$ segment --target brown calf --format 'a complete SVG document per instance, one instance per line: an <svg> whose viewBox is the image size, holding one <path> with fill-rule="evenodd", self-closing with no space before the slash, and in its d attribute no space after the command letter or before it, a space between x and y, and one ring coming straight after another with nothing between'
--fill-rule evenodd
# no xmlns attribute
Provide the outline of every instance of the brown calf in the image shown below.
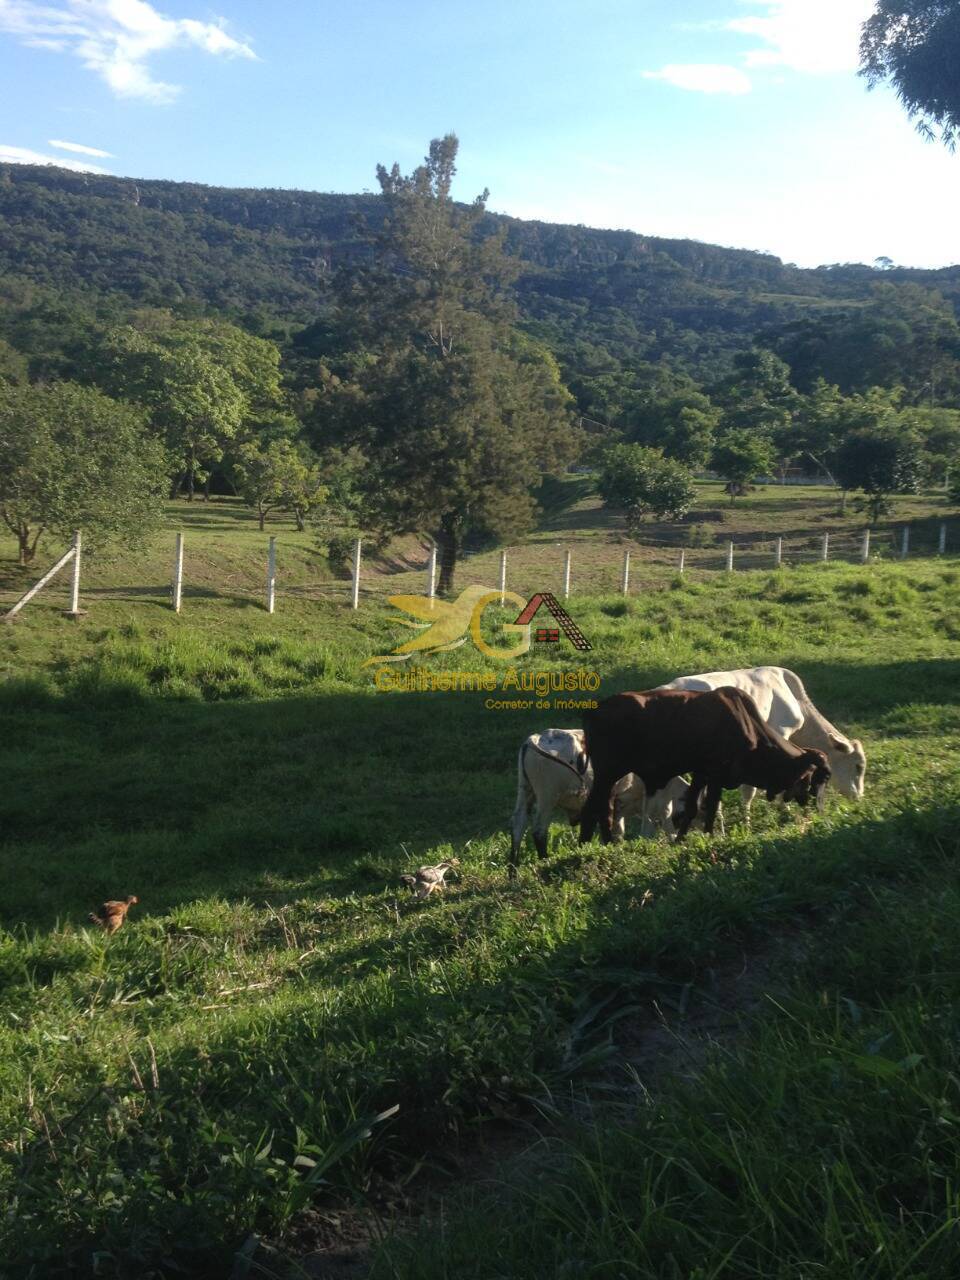
<svg viewBox="0 0 960 1280"><path fill-rule="evenodd" d="M746 785L762 789L770 800L778 796L805 805L812 793L820 801L831 771L822 751L797 748L764 722L750 696L733 686L707 691L660 689L614 695L584 716L586 748L594 773L593 787L581 814L580 843L590 840L599 821L603 842L611 840L612 786L627 773L636 773L651 796L677 775L691 773L692 781L676 837L683 838L697 814L700 797L705 788L704 829L711 833L722 790Z"/></svg>

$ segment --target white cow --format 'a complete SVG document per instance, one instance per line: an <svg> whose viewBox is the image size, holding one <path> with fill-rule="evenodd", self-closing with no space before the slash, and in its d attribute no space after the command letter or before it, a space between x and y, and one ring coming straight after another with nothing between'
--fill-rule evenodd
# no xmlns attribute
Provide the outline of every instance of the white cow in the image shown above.
<svg viewBox="0 0 960 1280"><path fill-rule="evenodd" d="M859 801L863 795L866 760L861 740L846 738L818 711L809 698L801 680L793 671L779 667L764 666L680 677L660 687L669 689L708 690L731 686L741 689L752 697L765 721L785 738L802 747L819 749L826 754L831 770L831 784L845 797ZM750 803L756 794L756 788L742 787L742 793L748 819Z"/></svg>
<svg viewBox="0 0 960 1280"><path fill-rule="evenodd" d="M547 853L547 834L552 817L558 810L575 826L592 785L593 772L585 753L583 732L578 729L549 729L542 733L530 735L521 746L518 758L518 789L516 806L511 821L511 874L515 873L525 830L531 824L534 843L540 857ZM687 783L677 777L648 802L642 782L630 773L618 782L614 790L614 833L617 838L624 838L626 817L635 815L642 816L642 835L653 835L658 828L664 829L674 809L686 795Z"/></svg>

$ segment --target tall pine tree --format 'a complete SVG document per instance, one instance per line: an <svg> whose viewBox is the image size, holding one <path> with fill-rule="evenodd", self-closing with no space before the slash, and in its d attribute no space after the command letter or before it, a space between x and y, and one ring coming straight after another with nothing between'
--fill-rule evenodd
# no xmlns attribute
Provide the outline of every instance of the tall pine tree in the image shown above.
<svg viewBox="0 0 960 1280"><path fill-rule="evenodd" d="M425 531L437 541L440 561L439 593L449 594L465 536L478 532L500 538L521 536L531 525L536 509L531 491L545 472L561 469L576 453L577 434L572 421L572 402L552 356L514 328L515 310L509 293L515 270L499 236L484 225L486 191L467 207L452 200L458 141L453 134L432 141L425 162L407 177L396 166L376 170L387 215L367 267L343 274L338 285L339 321L350 351L341 379L332 382L319 417L325 442L360 447L368 461L363 493L366 519L382 532Z"/></svg>

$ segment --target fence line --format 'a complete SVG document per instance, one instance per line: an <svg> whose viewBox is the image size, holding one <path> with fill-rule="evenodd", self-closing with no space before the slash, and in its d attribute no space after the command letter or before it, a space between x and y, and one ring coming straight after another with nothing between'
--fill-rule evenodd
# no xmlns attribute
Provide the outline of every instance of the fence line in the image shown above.
<svg viewBox="0 0 960 1280"><path fill-rule="evenodd" d="M554 591L568 600L573 592L574 560L579 594L629 594L648 589L665 574L739 572L838 561L865 564L872 560L943 556L960 551L957 523L943 521L936 525L903 525L877 530L846 530L798 535L773 534L740 540L730 537L707 546L684 546L664 539L634 540L627 545L597 544L587 536L570 544L530 542L518 547L463 554L457 568L460 590L468 581L490 583L499 565L499 593L502 605L509 589L526 597L538 591ZM361 601L398 593L397 577L408 576L401 589L435 599L438 567L438 545L424 547L424 564L396 573L363 570L363 542L358 538L353 545L349 575L335 580L325 579L285 589L294 598L338 597L349 591L350 607L359 610ZM82 616L79 603L83 541L79 530L72 544L48 571L2 615L11 620L66 566L72 564L66 616ZM182 607L185 539L183 532L176 532L170 600L178 615ZM270 536L267 545L265 611L273 615L277 606L277 537ZM425 571L426 581L422 586L412 579Z"/></svg>
<svg viewBox="0 0 960 1280"><path fill-rule="evenodd" d="M75 617L79 616L78 600L79 596L79 558L81 537L79 530L75 536L73 544L37 582L14 603L4 616L3 621L11 621L29 601L35 597L55 576L63 568L73 560L75 566L71 584L71 610L65 612Z"/></svg>

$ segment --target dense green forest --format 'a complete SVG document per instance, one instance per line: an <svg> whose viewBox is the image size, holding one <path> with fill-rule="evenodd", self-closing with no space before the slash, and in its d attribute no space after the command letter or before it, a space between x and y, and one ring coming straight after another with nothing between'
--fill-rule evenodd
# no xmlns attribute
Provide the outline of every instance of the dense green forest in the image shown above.
<svg viewBox="0 0 960 1280"><path fill-rule="evenodd" d="M462 539L521 535L535 516L538 479L577 460L602 467L610 447L642 450L615 463L635 480L611 499L635 530L651 512L682 517L692 491L675 468L713 468L735 501L756 476L814 471L855 492L873 520L890 511L890 495L960 476L960 266L931 270L849 264L803 270L766 254L642 235L517 220L453 200L457 138L435 139L426 163L408 177L378 168L379 196L233 189L87 175L43 167L0 165L0 388L76 383L138 408L167 451L163 483L173 492L225 484L260 514L286 508L302 527L310 511L332 541L361 526L384 538L403 529L426 529L454 558ZM55 527L37 487L52 465L46 453L27 474L22 450L12 448L7 466L5 521L17 534L25 562L37 527ZM51 402L22 391L4 409L14 442L32 420L49 418ZM435 226L436 245L423 240L427 224Z"/></svg>
<svg viewBox="0 0 960 1280"><path fill-rule="evenodd" d="M332 273L365 255L367 242L358 217L375 229L382 218L380 197L279 190L225 189L194 184L94 176L45 167L0 165L0 271L7 295L20 280L100 307L109 299L149 306L209 308L259 334L287 340L326 309ZM589 382L644 362L666 362L703 382L728 371L732 354L751 345L756 336L832 311L847 314L869 304L876 286L910 284L936 290L954 307L960 305L960 266L935 271L839 264L806 271L762 253L614 231L524 221L486 213L483 231L506 228L505 248L523 264L516 288L522 322L560 356L569 380ZM583 410L602 408L583 387Z"/></svg>

